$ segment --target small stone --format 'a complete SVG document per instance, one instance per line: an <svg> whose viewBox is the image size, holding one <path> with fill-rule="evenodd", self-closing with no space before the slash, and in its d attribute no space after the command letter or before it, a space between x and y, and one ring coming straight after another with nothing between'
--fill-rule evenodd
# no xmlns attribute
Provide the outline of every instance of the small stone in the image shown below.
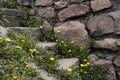
<svg viewBox="0 0 120 80"><path fill-rule="evenodd" d="M34 9L30 9L29 14L29 15L33 16L35 14L35 10Z"/></svg>
<svg viewBox="0 0 120 80"><path fill-rule="evenodd" d="M88 60L93 63L94 62L98 60L99 59L98 56L94 55L96 54L91 54L88 56Z"/></svg>
<svg viewBox="0 0 120 80"><path fill-rule="evenodd" d="M41 69L37 69L37 71L42 78L46 80L57 80L55 77L51 76L49 76L49 75L45 70Z"/></svg>
<svg viewBox="0 0 120 80"><path fill-rule="evenodd" d="M53 7L48 7L40 9L39 9L37 13L38 13L38 16L46 18L55 18L55 14L54 9Z"/></svg>
<svg viewBox="0 0 120 80"><path fill-rule="evenodd" d="M68 68L76 68L74 67L79 65L79 59L77 58L66 58L64 59L59 59L58 62L59 65L57 69L66 70Z"/></svg>
<svg viewBox="0 0 120 80"><path fill-rule="evenodd" d="M92 0L91 3L91 7L94 12L102 10L108 8L112 6L111 2L108 0Z"/></svg>
<svg viewBox="0 0 120 80"><path fill-rule="evenodd" d="M60 9L66 7L68 3L69 2L61 1L57 1L59 2L55 2L55 5L56 9Z"/></svg>
<svg viewBox="0 0 120 80"><path fill-rule="evenodd" d="M74 17L83 15L89 12L90 10L90 8L86 5L76 5L74 4L72 5L67 8L66 8L58 13L58 17L60 21L65 21L67 19Z"/></svg>
<svg viewBox="0 0 120 80"><path fill-rule="evenodd" d="M107 80L117 80L115 76L110 74L107 74L106 78L107 76Z"/></svg>
<svg viewBox="0 0 120 80"><path fill-rule="evenodd" d="M35 0L17 0L17 3L21 5L29 6L33 7L34 1Z"/></svg>
<svg viewBox="0 0 120 80"><path fill-rule="evenodd" d="M120 55L118 55L113 62L117 67L120 67Z"/></svg>
<svg viewBox="0 0 120 80"><path fill-rule="evenodd" d="M47 28L48 29L52 29L52 27L50 23L48 21L44 20L43 23L43 27Z"/></svg>
<svg viewBox="0 0 120 80"><path fill-rule="evenodd" d="M101 66L104 70L104 71L108 71L109 69L112 65L112 61L108 60L100 59L99 60L94 62L93 65Z"/></svg>
<svg viewBox="0 0 120 80"><path fill-rule="evenodd" d="M35 6L47 6L52 4L52 0L36 0L35 2Z"/></svg>

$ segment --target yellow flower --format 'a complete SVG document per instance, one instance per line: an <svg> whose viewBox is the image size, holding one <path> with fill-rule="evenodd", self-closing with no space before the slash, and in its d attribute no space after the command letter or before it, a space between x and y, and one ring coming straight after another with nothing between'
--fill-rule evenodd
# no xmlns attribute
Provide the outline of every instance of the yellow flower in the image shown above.
<svg viewBox="0 0 120 80"><path fill-rule="evenodd" d="M2 38L4 37L0 37L0 40L4 39Z"/></svg>
<svg viewBox="0 0 120 80"><path fill-rule="evenodd" d="M24 64L28 65L28 63L29 62L25 61Z"/></svg>
<svg viewBox="0 0 120 80"><path fill-rule="evenodd" d="M73 44L75 42L73 41L69 42Z"/></svg>
<svg viewBox="0 0 120 80"><path fill-rule="evenodd" d="M58 30L56 32L58 33L62 31Z"/></svg>
<svg viewBox="0 0 120 80"><path fill-rule="evenodd" d="M90 65L90 62L85 63L88 65Z"/></svg>
<svg viewBox="0 0 120 80"><path fill-rule="evenodd" d="M24 66L29 67L28 63L27 65Z"/></svg>
<svg viewBox="0 0 120 80"><path fill-rule="evenodd" d="M61 41L61 43L64 43L64 41Z"/></svg>
<svg viewBox="0 0 120 80"><path fill-rule="evenodd" d="M80 47L80 51L83 51L83 47Z"/></svg>
<svg viewBox="0 0 120 80"><path fill-rule="evenodd" d="M6 64L8 62L4 61L3 60L3 64Z"/></svg>
<svg viewBox="0 0 120 80"><path fill-rule="evenodd" d="M23 48L20 46L15 46L15 48L19 49Z"/></svg>
<svg viewBox="0 0 120 80"><path fill-rule="evenodd" d="M67 72L72 72L72 68L67 68Z"/></svg>
<svg viewBox="0 0 120 80"><path fill-rule="evenodd" d="M58 42L58 40L55 41Z"/></svg>
<svg viewBox="0 0 120 80"><path fill-rule="evenodd" d="M82 61L86 62L88 60L85 59Z"/></svg>
<svg viewBox="0 0 120 80"><path fill-rule="evenodd" d="M72 50L68 50L68 52L72 52Z"/></svg>
<svg viewBox="0 0 120 80"><path fill-rule="evenodd" d="M68 45L64 44L64 48L65 47Z"/></svg>
<svg viewBox="0 0 120 80"><path fill-rule="evenodd" d="M31 53L30 55L32 59L34 59L34 55Z"/></svg>
<svg viewBox="0 0 120 80"><path fill-rule="evenodd" d="M23 39L20 41L24 43L26 41Z"/></svg>
<svg viewBox="0 0 120 80"><path fill-rule="evenodd" d="M81 68L82 67L86 66L84 64L80 64Z"/></svg>
<svg viewBox="0 0 120 80"><path fill-rule="evenodd" d="M33 49L29 49L29 50L32 54L34 52Z"/></svg>
<svg viewBox="0 0 120 80"><path fill-rule="evenodd" d="M82 73L87 74L87 72L85 71Z"/></svg>
<svg viewBox="0 0 120 80"><path fill-rule="evenodd" d="M15 75L14 74L13 79L17 79L17 76Z"/></svg>
<svg viewBox="0 0 120 80"><path fill-rule="evenodd" d="M7 42L11 42L11 39L10 38L6 38L5 42L6 41Z"/></svg>
<svg viewBox="0 0 120 80"><path fill-rule="evenodd" d="M52 57L51 56L50 60L53 61L56 59Z"/></svg>

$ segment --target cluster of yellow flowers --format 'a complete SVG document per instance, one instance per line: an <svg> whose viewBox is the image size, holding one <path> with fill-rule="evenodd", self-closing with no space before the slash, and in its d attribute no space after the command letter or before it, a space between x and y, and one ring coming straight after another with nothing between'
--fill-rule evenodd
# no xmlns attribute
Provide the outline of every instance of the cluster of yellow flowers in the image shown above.
<svg viewBox="0 0 120 80"><path fill-rule="evenodd" d="M90 65L90 61L89 63L86 59L82 60L86 63L82 64L79 65L82 67L86 67Z"/></svg>

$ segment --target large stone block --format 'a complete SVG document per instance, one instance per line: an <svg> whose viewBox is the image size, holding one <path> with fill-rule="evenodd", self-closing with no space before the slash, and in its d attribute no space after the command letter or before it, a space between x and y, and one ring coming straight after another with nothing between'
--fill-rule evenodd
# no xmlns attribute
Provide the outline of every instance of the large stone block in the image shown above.
<svg viewBox="0 0 120 80"><path fill-rule="evenodd" d="M78 21L70 21L66 22L61 25L57 27L54 28L56 29L54 29L59 38L65 41L65 42L69 42L74 41L75 43L75 45L84 46L82 47L87 47L87 49L90 45L90 39L86 30L85 31L85 27L84 24L83 24Z"/></svg>
<svg viewBox="0 0 120 80"><path fill-rule="evenodd" d="M92 41L92 47L99 48L103 48L113 50L119 50L120 49L119 45L120 47L120 39L106 38L102 40L98 40Z"/></svg>
<svg viewBox="0 0 120 80"><path fill-rule="evenodd" d="M94 12L108 8L112 6L111 2L108 0L91 0L91 7Z"/></svg>
<svg viewBox="0 0 120 80"><path fill-rule="evenodd" d="M58 17L60 21L65 21L67 19L74 17L83 15L89 12L90 10L90 8L86 5L74 5L76 4L72 5L67 8L66 8L58 13Z"/></svg>

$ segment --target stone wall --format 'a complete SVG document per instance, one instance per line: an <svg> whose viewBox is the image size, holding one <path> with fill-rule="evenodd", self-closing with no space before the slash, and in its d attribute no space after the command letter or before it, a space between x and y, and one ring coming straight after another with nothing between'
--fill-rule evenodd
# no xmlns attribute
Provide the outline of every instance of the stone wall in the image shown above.
<svg viewBox="0 0 120 80"><path fill-rule="evenodd" d="M17 0L17 3L22 6L26 6L30 7L29 14L30 16L34 16L37 19L41 19L41 17L44 21L44 22L43 26L49 28L54 27L55 32L59 35L60 38L66 41L73 41L78 45L84 46L91 49L90 60L94 64L107 66L107 68L110 74L107 76L111 79L108 80L116 80L115 77L116 76L118 80L120 80L120 0L34 0ZM21 26L19 22L20 17L24 15L27 12L17 9L11 9L5 8L5 3L7 3L3 0L1 0L0 3L0 12L2 12L4 16L9 22L2 26L7 27L16 27Z"/></svg>

